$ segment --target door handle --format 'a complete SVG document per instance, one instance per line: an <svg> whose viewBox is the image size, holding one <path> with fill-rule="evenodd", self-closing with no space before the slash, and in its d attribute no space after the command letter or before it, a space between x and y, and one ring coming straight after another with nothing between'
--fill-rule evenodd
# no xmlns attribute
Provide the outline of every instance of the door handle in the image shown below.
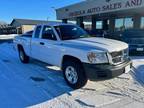
<svg viewBox="0 0 144 108"><path fill-rule="evenodd" d="M44 42L40 42L40 45L45 45L45 43Z"/></svg>

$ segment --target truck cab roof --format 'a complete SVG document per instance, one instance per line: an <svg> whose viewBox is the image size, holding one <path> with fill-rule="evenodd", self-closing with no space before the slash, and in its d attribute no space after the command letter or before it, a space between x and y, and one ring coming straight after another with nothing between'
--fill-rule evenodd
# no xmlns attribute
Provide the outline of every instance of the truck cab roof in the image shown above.
<svg viewBox="0 0 144 108"><path fill-rule="evenodd" d="M67 25L76 25L72 23L68 23L56 22L50 22L46 24L38 24L37 26L43 25L54 26Z"/></svg>

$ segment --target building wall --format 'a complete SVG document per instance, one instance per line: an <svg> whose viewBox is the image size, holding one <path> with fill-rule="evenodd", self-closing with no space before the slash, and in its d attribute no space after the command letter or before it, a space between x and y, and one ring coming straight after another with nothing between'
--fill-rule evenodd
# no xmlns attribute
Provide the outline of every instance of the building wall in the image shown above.
<svg viewBox="0 0 144 108"><path fill-rule="evenodd" d="M34 29L35 25L22 25L22 33L24 33L30 31Z"/></svg>

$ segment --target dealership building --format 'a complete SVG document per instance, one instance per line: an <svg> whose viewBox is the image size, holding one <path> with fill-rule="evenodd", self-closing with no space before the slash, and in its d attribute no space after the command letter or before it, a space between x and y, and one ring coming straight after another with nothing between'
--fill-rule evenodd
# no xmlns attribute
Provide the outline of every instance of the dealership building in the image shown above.
<svg viewBox="0 0 144 108"><path fill-rule="evenodd" d="M97 29L113 31L119 31L127 29L133 29L131 28L138 29L144 29L144 0L86 0L75 4L71 5L60 8L56 10L58 20L62 20L65 24L66 23L69 21L75 21L76 23L77 24L82 27L88 27L87 25L91 25L87 28L93 30Z"/></svg>

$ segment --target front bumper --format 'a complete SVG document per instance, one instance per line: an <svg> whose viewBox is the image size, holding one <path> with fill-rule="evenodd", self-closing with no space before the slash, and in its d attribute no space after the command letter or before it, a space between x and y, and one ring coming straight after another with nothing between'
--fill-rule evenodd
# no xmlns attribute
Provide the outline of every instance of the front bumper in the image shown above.
<svg viewBox="0 0 144 108"><path fill-rule="evenodd" d="M132 62L130 59L125 62L121 64L114 66L116 65L104 64L97 64L95 65L84 63L83 64L84 69L89 80L96 81L110 79L118 76L124 73L125 73L125 67L129 65L130 65L131 69L132 67Z"/></svg>

